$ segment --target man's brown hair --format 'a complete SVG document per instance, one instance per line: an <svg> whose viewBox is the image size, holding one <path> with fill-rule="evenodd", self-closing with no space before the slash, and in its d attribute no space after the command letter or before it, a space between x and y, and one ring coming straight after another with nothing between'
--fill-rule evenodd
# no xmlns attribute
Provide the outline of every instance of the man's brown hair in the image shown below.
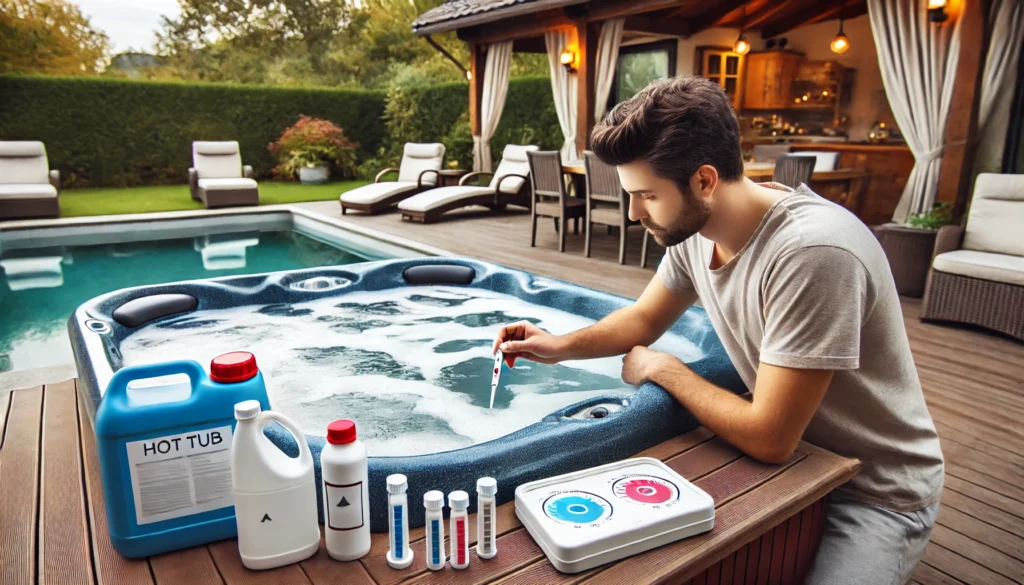
<svg viewBox="0 0 1024 585"><path fill-rule="evenodd" d="M592 148L601 160L612 165L627 164L641 159L650 164L656 175L673 180L684 194L690 194L689 181L699 167L706 164L716 168L721 180L729 182L743 178L743 166L738 123L729 98L720 86L704 78L687 76L654 81L633 97L617 105L595 128L592 135Z"/></svg>

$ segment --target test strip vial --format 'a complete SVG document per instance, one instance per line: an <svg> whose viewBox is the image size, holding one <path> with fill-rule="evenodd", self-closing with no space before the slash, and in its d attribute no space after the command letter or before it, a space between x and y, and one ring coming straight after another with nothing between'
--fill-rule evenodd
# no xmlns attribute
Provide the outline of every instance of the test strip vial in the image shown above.
<svg viewBox="0 0 1024 585"><path fill-rule="evenodd" d="M406 569L413 563L414 554L409 545L408 506L408 498L406 492L408 485L406 476L399 474L394 474L386 477L387 489L389 494L388 503L389 525L389 539L390 549L386 556L387 562L392 569Z"/></svg>
<svg viewBox="0 0 1024 585"><path fill-rule="evenodd" d="M443 492L436 490L425 492L424 497L426 532L425 547L427 568L431 570L438 570L443 569L446 563L446 558L443 516L444 498Z"/></svg>
<svg viewBox="0 0 1024 585"><path fill-rule="evenodd" d="M497 492L497 484L495 478L485 477L477 480L477 538L476 551L478 557L486 559L493 558L497 553L496 540L497 527L496 522L496 503L495 496Z"/></svg>
<svg viewBox="0 0 1024 585"><path fill-rule="evenodd" d="M469 496L467 492L460 490L449 493L449 504L451 508L450 519L450 564L453 569L466 569L469 565L469 551L468 516Z"/></svg>

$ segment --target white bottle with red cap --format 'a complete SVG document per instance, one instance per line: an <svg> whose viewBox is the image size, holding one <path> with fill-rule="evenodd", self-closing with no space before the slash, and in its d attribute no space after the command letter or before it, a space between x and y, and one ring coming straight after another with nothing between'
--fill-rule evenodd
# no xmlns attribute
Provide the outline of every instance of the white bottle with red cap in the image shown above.
<svg viewBox="0 0 1024 585"><path fill-rule="evenodd" d="M303 433L292 420L274 411L262 411L259 401L247 400L236 404L234 408L237 422L231 448L231 476L237 526L239 552L244 566L254 570L269 569L301 561L316 553L321 542L317 512L313 459ZM277 422L292 434L299 447L299 456L295 458L288 456L264 434L264 428L271 422Z"/></svg>
<svg viewBox="0 0 1024 585"><path fill-rule="evenodd" d="M358 440L355 423L350 420L337 420L328 425L327 442L321 453L321 465L323 484L325 541L329 555L335 560L348 561L359 559L368 553L371 545L368 488L368 468L367 451L363 443Z"/></svg>

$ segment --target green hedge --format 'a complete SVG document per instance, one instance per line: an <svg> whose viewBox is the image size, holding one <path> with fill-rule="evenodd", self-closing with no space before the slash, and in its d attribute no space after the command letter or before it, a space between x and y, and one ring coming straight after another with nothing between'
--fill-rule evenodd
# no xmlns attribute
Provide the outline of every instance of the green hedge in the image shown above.
<svg viewBox="0 0 1024 585"><path fill-rule="evenodd" d="M393 165L405 141L443 141L447 146L448 160L457 160L464 169L472 165L472 141L468 125L468 83L457 83L395 89L385 92L321 88L299 89L223 84L158 82L62 77L0 76L0 140L43 140L52 166L60 170L66 186L134 186L185 182L191 161L191 143L195 140L239 140L243 160L264 177L276 163L266 147L302 114L328 119L342 127L349 138L361 144L356 155L367 171ZM496 162L506 143L529 143L556 149L563 143L547 77L512 79L502 120L491 144Z"/></svg>
<svg viewBox="0 0 1024 585"><path fill-rule="evenodd" d="M359 154L373 153L384 140L384 129L380 122L384 104L383 92L325 89L295 89L206 83L194 84L81 78L0 76L0 138L11 140L43 140L52 166L59 169L68 186L128 186L186 182L191 160L191 143L195 140L239 140L244 164L252 165L261 176L277 164L266 147L302 114L329 119L343 128L349 138L360 143Z"/></svg>

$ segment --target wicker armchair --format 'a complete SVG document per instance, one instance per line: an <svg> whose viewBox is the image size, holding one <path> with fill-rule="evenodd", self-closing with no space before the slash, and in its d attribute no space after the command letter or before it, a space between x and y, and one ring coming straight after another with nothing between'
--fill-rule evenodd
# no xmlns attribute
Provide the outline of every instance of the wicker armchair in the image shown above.
<svg viewBox="0 0 1024 585"><path fill-rule="evenodd" d="M983 173L976 180L974 195L966 226L944 226L938 233L920 317L924 320L948 321L972 324L1000 332L1024 341L1024 240L1020 233L1020 226L1024 224L1024 175L1006 175Z"/></svg>

